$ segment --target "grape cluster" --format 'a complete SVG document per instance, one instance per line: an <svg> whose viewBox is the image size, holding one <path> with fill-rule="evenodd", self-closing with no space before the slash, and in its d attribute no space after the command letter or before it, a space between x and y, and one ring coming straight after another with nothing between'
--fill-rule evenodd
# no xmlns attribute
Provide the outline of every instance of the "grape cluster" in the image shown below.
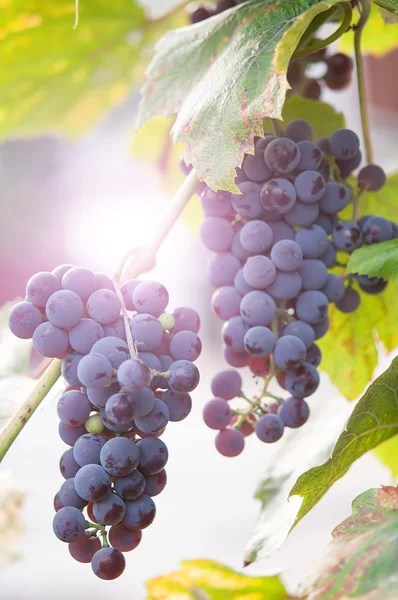
<svg viewBox="0 0 398 600"><path fill-rule="evenodd" d="M205 20L215 15L223 12L228 9L232 8L240 4L242 4L249 0L220 0L215 3L211 2L207 2L203 3L193 2L189 4L187 8L191 25Z"/></svg>
<svg viewBox="0 0 398 600"><path fill-rule="evenodd" d="M351 57L342 53L337 53L327 57L327 49L324 48L306 57L295 59L290 62L287 73L287 79L292 88L292 92L314 100L319 100L322 93L322 84L334 91L344 90L350 84L352 80L354 64ZM315 68L324 72L318 77L313 77L312 72Z"/></svg>
<svg viewBox="0 0 398 600"><path fill-rule="evenodd" d="M333 302L340 311L348 313L357 309L360 302L359 289L369 294L380 293L388 283L380 279L340 274L338 270L345 267L344 258L360 245L381 242L397 236L397 226L386 219L370 215L357 220L342 218L340 213L350 205L355 214L363 190L380 190L385 181L385 173L376 165L367 165L359 171L356 190L345 180L361 163L358 135L347 129L336 130L331 136L314 142L310 123L296 119L286 126L283 137L267 134L255 140L254 154L245 156L236 179L240 194L204 189L201 199L205 217L199 233L204 246L215 253L209 264L208 279L216 290L212 298L213 311L225 322L222 329L225 361L232 367L216 375L212 383L213 399L204 406L204 421L211 428L217 430L216 447L224 456L237 456L244 448L244 437L253 433L263 442L275 442L281 438L285 427L295 428L304 424L310 415L306 400L319 386L318 367L321 361L321 351L316 341L325 335L329 327L328 307ZM256 377L265 378L260 395L250 400L242 393L242 379L235 369L248 366ZM274 374L280 386L291 395L284 400L269 393L268 384ZM246 403L244 410L231 408L230 401L239 397Z"/></svg>
<svg viewBox="0 0 398 600"><path fill-rule="evenodd" d="M65 480L54 498L55 515L53 525L55 535L62 541L69 543L70 554L78 562L91 563L94 573L101 579L114 579L123 573L125 566L124 552L132 550L141 542L142 531L154 521L156 508L153 497L158 495L166 485L167 445L159 439L169 422L179 422L191 412L191 392L199 383L199 372L194 363L202 350L199 336L200 320L196 311L188 307L177 308L173 313L165 313L169 298L166 288L158 282L134 280L125 283L118 294L112 281L104 274L96 274L85 268L63 265L53 271L35 274L27 283L26 300L16 305L8 316L11 332L23 339L32 338L34 347L44 356L62 358L62 373L68 385L58 402L59 436L70 448L64 452L60 460L60 471ZM128 330L127 341L120 297L123 299Z"/></svg>

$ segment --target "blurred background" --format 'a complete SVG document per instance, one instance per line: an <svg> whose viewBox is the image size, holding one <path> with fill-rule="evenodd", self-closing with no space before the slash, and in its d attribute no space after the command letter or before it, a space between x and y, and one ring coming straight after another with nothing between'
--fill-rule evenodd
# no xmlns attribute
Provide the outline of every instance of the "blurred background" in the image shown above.
<svg viewBox="0 0 398 600"><path fill-rule="evenodd" d="M219 337L221 324L210 310L211 291L205 275L209 255L200 245L196 233L200 219L200 200L194 196L192 205L170 234L159 252L157 266L150 276L162 282L170 291L170 308L186 304L195 308L203 318L201 334L204 350L199 362L203 380L193 394L194 407L191 415L181 426L171 424L164 437L170 451L167 488L157 500L158 512L154 524L144 532L142 545L127 556L127 568L122 578L110 583L95 579L89 566L76 563L52 533L53 497L61 482L57 464L65 446L58 437L57 403L49 401L28 424L9 452L1 467L12 470L18 485L25 495L22 510L23 531L21 536L18 560L0 568L0 597L5 600L44 600L92 596L99 600L107 598L110 592L122 600L144 600L146 580L177 569L181 560L189 558L214 558L238 570L242 568L243 550L253 530L259 506L253 495L265 467L276 458L278 448L268 448L249 438L244 454L232 460L224 459L214 451L214 434L201 422L201 410L209 395L209 384L212 374L223 367ZM61 262L82 265L97 271L113 272L125 251L138 242L144 243L167 205L175 181L170 182L145 155L151 152L150 132L141 153L132 135L139 93L135 88L115 107L105 112L90 130L75 138L51 135L12 138L0 144L0 305L24 294L25 282L36 271L51 270ZM299 525L278 553L247 568L247 574L283 573L283 580L292 590L328 542L334 526L349 515L351 500L365 490L391 481L391 474L370 454L356 462L348 477L340 481ZM386 86L393 85L392 68L396 56L383 59L372 58L367 64L375 158L388 172L396 169L398 122L396 94L381 85L381 73ZM360 128L356 90L353 84L349 89L339 93L324 91L323 99L345 113L348 126L359 132ZM346 403L324 374L321 387L311 399L311 405L319 405L331 398L345 419ZM164 7L161 0L145 3L157 18ZM382 357L380 371L387 366L388 358ZM82 14L79 28L85 26ZM250 386L250 375L248 371L245 376Z"/></svg>

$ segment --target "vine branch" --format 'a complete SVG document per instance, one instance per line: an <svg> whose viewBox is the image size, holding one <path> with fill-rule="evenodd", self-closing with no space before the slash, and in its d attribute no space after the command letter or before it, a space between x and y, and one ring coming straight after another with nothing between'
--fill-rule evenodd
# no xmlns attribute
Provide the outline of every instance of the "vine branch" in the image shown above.
<svg viewBox="0 0 398 600"><path fill-rule="evenodd" d="M354 40L354 46L357 75L357 80L359 100L360 111L363 134L365 146L366 158L368 164L373 162L373 156L367 107L365 82L363 58L361 51L361 42L363 29L369 17L370 11L370 2L367 0L362 0L359 5L360 15L360 19L355 27Z"/></svg>
<svg viewBox="0 0 398 600"><path fill-rule="evenodd" d="M343 12L343 17L342 22L336 31L327 38L323 40L318 40L309 45L299 49L293 54L292 58L294 59L304 57L324 48L341 37L342 34L346 32L350 25L352 16L352 8L350 2L346 2L338 5Z"/></svg>
<svg viewBox="0 0 398 600"><path fill-rule="evenodd" d="M34 388L20 408L14 415L9 423L0 435L0 463L9 449L25 425L61 375L61 359L54 359L43 374Z"/></svg>

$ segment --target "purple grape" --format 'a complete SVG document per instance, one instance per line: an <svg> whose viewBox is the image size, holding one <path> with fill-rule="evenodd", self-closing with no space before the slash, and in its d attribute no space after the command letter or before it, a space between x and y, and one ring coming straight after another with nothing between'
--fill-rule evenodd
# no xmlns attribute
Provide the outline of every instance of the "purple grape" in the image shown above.
<svg viewBox="0 0 398 600"><path fill-rule="evenodd" d="M226 457L235 457L239 455L244 450L245 440L243 435L238 429L232 429L228 428L221 431L217 434L215 441L216 448L219 453Z"/></svg>
<svg viewBox="0 0 398 600"><path fill-rule="evenodd" d="M135 289L133 293L133 303L139 313L149 314L158 317L164 312L168 304L169 299L169 295L165 287L157 281L146 281L139 284Z"/></svg>
<svg viewBox="0 0 398 600"><path fill-rule="evenodd" d="M235 352L228 346L224 345L223 350L224 358L227 363L231 366L236 368L240 368L248 366L250 358L246 352Z"/></svg>
<svg viewBox="0 0 398 600"><path fill-rule="evenodd" d="M77 493L85 500L89 502L94 502L102 499L108 494L111 488L111 476L104 470L102 466L95 464L89 464L80 468L74 479L74 483ZM117 439L127 439L125 438L114 438Z"/></svg>
<svg viewBox="0 0 398 600"><path fill-rule="evenodd" d="M276 310L276 306L274 301L268 293L256 290L253 290L244 296L241 302L240 309L241 315L245 321L249 326L262 325L268 325L274 317Z"/></svg>
<svg viewBox="0 0 398 600"><path fill-rule="evenodd" d="M85 519L80 510L72 506L68 506L60 509L55 515L53 521L53 530L57 538L64 542L75 542L84 534L85 528Z"/></svg>
<svg viewBox="0 0 398 600"><path fill-rule="evenodd" d="M96 576L104 580L113 580L119 577L124 572L125 566L125 559L122 553L117 548L104 547L97 551L94 555L91 562L93 571Z"/></svg>
<svg viewBox="0 0 398 600"><path fill-rule="evenodd" d="M275 178L265 183L261 190L261 202L266 211L272 215L276 215L285 214L293 208L295 204L297 196L295 188L287 179Z"/></svg>
<svg viewBox="0 0 398 600"><path fill-rule="evenodd" d="M50 322L55 326L65 329L69 329L77 324L82 318L84 314L84 308L83 303L79 296L73 292L68 290L59 290L50 296L46 304L46 314Z"/></svg>
<svg viewBox="0 0 398 600"><path fill-rule="evenodd" d="M295 179L295 188L299 199L306 204L313 204L320 200L324 194L326 185L325 180L319 172L314 170L302 171Z"/></svg>
<svg viewBox="0 0 398 600"><path fill-rule="evenodd" d="M84 563L91 563L92 558L96 552L101 549L101 541L97 538L90 538L86 535L75 542L69 544L69 551L71 555L77 562Z"/></svg>
<svg viewBox="0 0 398 600"><path fill-rule="evenodd" d="M284 132L286 137L293 141L297 143L301 143L304 141L309 141L313 139L313 131L311 125L306 121L302 119L296 119L287 124Z"/></svg>
<svg viewBox="0 0 398 600"><path fill-rule="evenodd" d="M351 159L343 160L336 159L336 164L339 168L341 179L345 179L354 171L359 167L362 161L362 154L360 149Z"/></svg>
<svg viewBox="0 0 398 600"><path fill-rule="evenodd" d="M312 326L316 340L321 338L326 334L330 327L330 321L329 316L326 316L320 323L314 324ZM307 357L307 362L311 362L312 365L313 363L308 359Z"/></svg>
<svg viewBox="0 0 398 600"><path fill-rule="evenodd" d="M92 388L99 388L104 387L111 381L113 373L112 370L112 366L108 359L103 355L96 353L92 353L84 356L80 361L77 368L77 376L84 386Z"/></svg>
<svg viewBox="0 0 398 600"><path fill-rule="evenodd" d="M60 422L59 425L59 435L63 442L70 446L74 446L74 445L79 437L87 433L87 431L84 425L77 427L70 427Z"/></svg>
<svg viewBox="0 0 398 600"><path fill-rule="evenodd" d="M116 337L126 342L126 334L124 322L123 317L120 316L117 320L112 323L108 325L103 325L102 328L104 333L104 337Z"/></svg>
<svg viewBox="0 0 398 600"><path fill-rule="evenodd" d="M383 279L377 279L376 283L369 286L370 285L365 285L362 283L358 284L360 285L360 289L364 292L371 295L375 295L381 293L387 287L388 283L388 281L384 281Z"/></svg>
<svg viewBox="0 0 398 600"><path fill-rule="evenodd" d="M303 343L306 349L312 346L314 342L314 335L313 328L308 324L302 321L296 320L286 326L283 330L283 336L294 336L300 339Z"/></svg>
<svg viewBox="0 0 398 600"><path fill-rule="evenodd" d="M300 292L302 285L301 277L298 272L284 272L278 271L274 281L267 289L270 295L276 299L281 300L289 300L296 297Z"/></svg>
<svg viewBox="0 0 398 600"><path fill-rule="evenodd" d="M113 369L119 369L119 368L123 362L130 358L129 350L126 342L117 337L104 337L94 344L91 350L91 353L100 355L108 359Z"/></svg>
<svg viewBox="0 0 398 600"><path fill-rule="evenodd" d="M93 345L105 335L100 324L93 320L88 318L84 318L69 330L69 342L72 348L77 352L84 355L89 353Z"/></svg>
<svg viewBox="0 0 398 600"><path fill-rule="evenodd" d="M205 423L209 428L217 430L224 430L229 424L233 415L233 411L227 401L221 398L214 398L206 403L203 410L203 419Z"/></svg>
<svg viewBox="0 0 398 600"><path fill-rule="evenodd" d="M53 503L55 512L58 512L62 507L63 509L63 505L59 498L59 494L57 493L54 498L54 499Z"/></svg>
<svg viewBox="0 0 398 600"><path fill-rule="evenodd" d="M327 235L331 234L337 222L336 217L336 215L328 215L320 212L317 218L314 223L314 225L316 225L320 227L324 230Z"/></svg>
<svg viewBox="0 0 398 600"><path fill-rule="evenodd" d="M158 473L154 475L147 475L145 478L145 488L144 492L147 496L154 497L161 493L165 487L167 482L167 477L166 472L164 469Z"/></svg>
<svg viewBox="0 0 398 600"><path fill-rule="evenodd" d="M154 409L155 405L155 396L152 390L147 388L137 392L129 393L129 400L133 407L134 411L134 417L139 418L147 416Z"/></svg>
<svg viewBox="0 0 398 600"><path fill-rule="evenodd" d="M200 318L197 312L193 308L183 306L175 309L172 314L175 320L175 324L171 331L174 334L184 330L194 331L192 332L198 333L200 329Z"/></svg>
<svg viewBox="0 0 398 600"><path fill-rule="evenodd" d="M376 191L380 190L386 183L386 175L384 170L380 167L374 164L369 164L361 169L358 175L358 185L359 189L363 190Z"/></svg>
<svg viewBox="0 0 398 600"><path fill-rule="evenodd" d="M325 251L319 258L325 265L327 268L331 268L335 265L337 256L337 253L335 248L331 242L328 242L328 244Z"/></svg>
<svg viewBox="0 0 398 600"><path fill-rule="evenodd" d="M110 397L107 402L105 408L105 413L108 419L118 425L125 425L130 423L134 417L134 408L133 404L130 400L129 394L125 393L117 393Z"/></svg>
<svg viewBox="0 0 398 600"><path fill-rule="evenodd" d="M254 221L250 221L243 226L239 233L241 245L248 251L253 254L260 254L266 251L271 246L273 239L273 233L271 227L263 221L255 220Z"/></svg>
<svg viewBox="0 0 398 600"><path fill-rule="evenodd" d="M308 419L309 415L309 409L308 405L304 400L291 397L282 403L278 411L278 415L283 422L285 427L294 428L298 428L305 424Z"/></svg>
<svg viewBox="0 0 398 600"><path fill-rule="evenodd" d="M104 408L108 399L109 398L120 391L120 387L117 382L109 386L102 388L87 388L86 391L88 398L93 405L98 408Z"/></svg>
<svg viewBox="0 0 398 600"><path fill-rule="evenodd" d="M322 158L322 154L318 146L313 142L308 140L304 140L297 143L300 153L300 161L297 168L302 171L310 170L314 170L318 168L321 162Z"/></svg>
<svg viewBox="0 0 398 600"><path fill-rule="evenodd" d="M261 326L256 326L249 329L244 336L244 348L250 356L263 357L267 356L274 350L275 344L275 338L272 332L267 327Z"/></svg>
<svg viewBox="0 0 398 600"><path fill-rule="evenodd" d="M265 162L268 168L273 172L284 174L291 173L298 166L300 159L300 152L296 143L289 139L285 138L278 138L270 142L270 143L265 150L264 157Z"/></svg>
<svg viewBox="0 0 398 600"><path fill-rule="evenodd" d="M192 404L191 396L189 394L177 392L173 390L166 390L162 395L161 399L167 406L169 410L169 420L172 422L178 422L186 418L189 414L191 412Z"/></svg>
<svg viewBox="0 0 398 600"><path fill-rule="evenodd" d="M62 475L65 479L69 479L74 477L79 469L81 465L77 463L74 457L73 449L71 448L63 453L61 457L59 465L60 471Z"/></svg>
<svg viewBox="0 0 398 600"><path fill-rule="evenodd" d="M109 276L104 273L99 272L95 272L96 279L97 281L97 285L98 289L106 289L114 291L114 284Z"/></svg>
<svg viewBox="0 0 398 600"><path fill-rule="evenodd" d="M319 258L325 251L327 249L328 241L327 235L323 229L317 225L314 224L310 226L302 228L296 233L295 240L300 247L302 251L304 258Z"/></svg>
<svg viewBox="0 0 398 600"><path fill-rule="evenodd" d="M89 317L90 317L99 323L104 325L112 323L119 317L121 309L121 304L117 295L114 291L107 289L98 289L90 295L87 301L87 310Z"/></svg>
<svg viewBox="0 0 398 600"><path fill-rule="evenodd" d="M272 223L270 225L273 235L273 243L274 245L278 242L282 240L294 240L295 233L292 227L286 223L282 221L278 222Z"/></svg>
<svg viewBox="0 0 398 600"><path fill-rule="evenodd" d="M329 304L327 297L321 292L316 290L307 291L301 294L298 299L296 305L296 314L299 319L312 325L313 324L319 323L327 316Z"/></svg>
<svg viewBox="0 0 398 600"><path fill-rule="evenodd" d="M358 137L356 133L351 130L347 129L340 129L335 131L330 138L330 148L332 153L336 158L341 160L345 160L353 158L359 149L360 142Z"/></svg>
<svg viewBox="0 0 398 600"><path fill-rule="evenodd" d="M334 274L330 273L328 276L327 281L325 285L322 289L322 292L325 294L329 301L335 303L342 299L344 295L345 291L344 280L340 277Z"/></svg>
<svg viewBox="0 0 398 600"><path fill-rule="evenodd" d="M274 245L271 251L271 259L277 268L282 271L294 271L298 269L302 263L303 255L302 249L297 242L290 240L281 240Z"/></svg>
<svg viewBox="0 0 398 600"><path fill-rule="evenodd" d="M264 148L257 143L255 146L254 153L253 155L249 154L245 155L242 165L242 169L249 179L256 182L263 182L270 178L272 174L266 165L264 161Z"/></svg>
<svg viewBox="0 0 398 600"><path fill-rule="evenodd" d="M350 252L354 250L360 246L362 241L362 236L361 231L357 224L353 221L342 221L335 226L332 234L332 238L334 246L339 250Z"/></svg>
<svg viewBox="0 0 398 600"><path fill-rule="evenodd" d="M154 406L148 414L142 417L135 416L134 421L140 431L146 434L156 434L164 430L169 420L169 411L167 405L159 399L155 398Z"/></svg>
<svg viewBox="0 0 398 600"><path fill-rule="evenodd" d="M68 264L64 264L58 266L52 270L52 274L56 275L61 281L64 274L69 270L74 267L74 265Z"/></svg>
<svg viewBox="0 0 398 600"><path fill-rule="evenodd" d="M322 357L322 354L320 349L318 345L314 344L307 349L307 355L306 362L316 367L320 365ZM318 325L314 326L318 328Z"/></svg>
<svg viewBox="0 0 398 600"><path fill-rule="evenodd" d="M160 472L166 466L168 459L168 449L164 442L160 439L148 437L140 440L137 444L139 450L140 460L138 467L139 471L145 475L153 475Z"/></svg>
<svg viewBox="0 0 398 600"><path fill-rule="evenodd" d="M231 194L231 201L233 209L242 217L252 219L261 215L263 211L263 207L260 201L261 186L256 183L249 181L238 184L241 194Z"/></svg>
<svg viewBox="0 0 398 600"><path fill-rule="evenodd" d="M201 203L206 217L212 216L215 217L226 217L231 211L231 193L223 191L219 191L215 192L207 187L201 196Z"/></svg>
<svg viewBox="0 0 398 600"><path fill-rule="evenodd" d="M329 138L325 137L320 137L316 142L317 145L323 153L327 154L331 154Z"/></svg>
<svg viewBox="0 0 398 600"><path fill-rule="evenodd" d="M101 500L94 503L93 506L93 513L96 520L99 524L110 526L118 525L124 518L126 510L125 503L117 494L110 492L106 497Z"/></svg>
<svg viewBox="0 0 398 600"><path fill-rule="evenodd" d="M213 294L211 303L213 310L218 317L225 321L232 317L240 314L240 308L241 296L233 286L224 286L220 288Z"/></svg>
<svg viewBox="0 0 398 600"><path fill-rule="evenodd" d="M319 203L321 211L329 215L334 215L344 209L348 204L350 200L350 194L348 188L344 185L335 181L328 181L326 185L325 191Z"/></svg>
<svg viewBox="0 0 398 600"><path fill-rule="evenodd" d="M89 401L86 395L79 391L71 390L62 394L57 405L57 410L58 416L61 422L70 427L77 427L83 425L89 416L92 409Z"/></svg>
<svg viewBox="0 0 398 600"><path fill-rule="evenodd" d="M74 478L68 478L62 485L59 492L59 496L60 500L64 506L73 506L79 509L83 508L87 505L87 501L86 501L79 496L75 488L74 482Z"/></svg>
<svg viewBox="0 0 398 600"><path fill-rule="evenodd" d="M253 290L253 288L247 284L247 283L244 277L244 271L242 267L236 274L234 280L234 286L237 291L242 297L249 292Z"/></svg>
<svg viewBox="0 0 398 600"><path fill-rule="evenodd" d="M132 531L128 530L124 525L118 525L110 528L109 533L109 541L113 547L123 552L127 552L133 550L138 546L140 542L142 537L142 533L140 530Z"/></svg>
<svg viewBox="0 0 398 600"><path fill-rule="evenodd" d="M116 493L122 498L126 500L134 500L138 498L144 491L146 484L146 479L140 471L135 470L131 473L123 477L116 477L114 481L114 485Z"/></svg>
<svg viewBox="0 0 398 600"><path fill-rule="evenodd" d="M230 249L234 235L234 230L228 221L222 218L216 217L207 217L203 222L200 231L200 238L204 246L208 249L214 252L222 252Z"/></svg>
<svg viewBox="0 0 398 600"><path fill-rule="evenodd" d="M156 514L156 507L154 501L149 496L142 494L138 499L126 502L126 513L123 524L126 528L133 531L145 529L153 522Z"/></svg>
<svg viewBox="0 0 398 600"><path fill-rule="evenodd" d="M366 243L370 244L382 242L391 239L393 236L393 232L392 223L386 219L381 217L373 216L366 220L364 224L362 229L363 237Z"/></svg>
<svg viewBox="0 0 398 600"><path fill-rule="evenodd" d="M163 329L161 324L156 317L150 314L138 314L131 319L131 330L134 342L137 344L139 351L151 351L156 349L161 343L163 336Z"/></svg>
<svg viewBox="0 0 398 600"><path fill-rule="evenodd" d="M276 270L274 263L267 257L260 255L249 258L244 266L244 276L248 284L255 289L263 289L268 286L275 280Z"/></svg>
<svg viewBox="0 0 398 600"><path fill-rule="evenodd" d="M315 221L318 216L319 212L319 207L317 203L310 204L297 200L295 204L292 209L285 213L284 218L287 223L293 227L298 227L309 226Z"/></svg>
<svg viewBox="0 0 398 600"><path fill-rule="evenodd" d="M126 392L136 392L148 387L151 380L151 373L149 368L143 361L135 359L129 359L122 363L118 370L117 377L120 385Z"/></svg>
<svg viewBox="0 0 398 600"><path fill-rule="evenodd" d="M100 451L100 461L102 466L112 477L129 475L137 466L140 458L138 449L132 440L122 437L117 437L107 441Z"/></svg>
<svg viewBox="0 0 398 600"><path fill-rule="evenodd" d="M256 435L262 442L269 443L274 443L278 441L282 436L284 431L284 423L278 415L272 414L266 414L261 417L256 423L255 430Z"/></svg>
<svg viewBox="0 0 398 600"><path fill-rule="evenodd" d="M236 316L228 320L223 326L222 331L223 342L235 352L242 352L245 350L244 343L244 338L246 333L248 329L246 322L241 316Z"/></svg>
<svg viewBox="0 0 398 600"><path fill-rule="evenodd" d="M39 272L31 277L27 282L26 291L26 300L30 302L37 307L44 308L50 296L61 289L61 283L57 276L48 272Z"/></svg>
<svg viewBox="0 0 398 600"><path fill-rule="evenodd" d="M14 305L9 314L8 319L8 326L12 333L19 338L24 339L31 339L35 330L43 321L43 317L40 310L30 302L21 302L15 305Z"/></svg>
<svg viewBox="0 0 398 600"><path fill-rule="evenodd" d="M113 432L118 433L123 433L129 431L133 428L134 424L133 419L131 422L124 424L117 423L109 418L108 417L103 407L100 411L100 417L103 424L106 428Z"/></svg>
<svg viewBox="0 0 398 600"><path fill-rule="evenodd" d="M235 275L241 266L239 259L230 252L223 252L215 255L211 260L208 269L208 278L212 286L217 288L228 285L233 285Z"/></svg>
<svg viewBox="0 0 398 600"><path fill-rule="evenodd" d="M181 331L174 335L170 343L170 355L176 360L187 360L194 362L200 355L202 349L202 345L198 335L190 331Z"/></svg>
<svg viewBox="0 0 398 600"><path fill-rule="evenodd" d="M79 468L89 464L100 464L100 453L101 449L106 442L105 438L99 435L89 434L87 433L78 438L72 450L68 450L67 452L73 452L74 460L79 467Z"/></svg>
<svg viewBox="0 0 398 600"><path fill-rule="evenodd" d="M356 311L359 307L361 301L360 296L357 291L349 288L347 288L344 293L343 297L336 303L336 306L341 312L350 314Z"/></svg>
<svg viewBox="0 0 398 600"><path fill-rule="evenodd" d="M284 370L293 369L306 361L306 348L301 339L292 335L285 335L277 340L273 354L276 366Z"/></svg>
<svg viewBox="0 0 398 600"><path fill-rule="evenodd" d="M44 356L49 358L62 357L67 350L69 345L68 334L64 330L57 327L48 322L44 322L37 326L33 334L33 345L38 352Z"/></svg>
<svg viewBox="0 0 398 600"><path fill-rule="evenodd" d="M328 278L328 272L324 263L317 259L304 259L299 269L299 273L301 278L303 290L318 290L324 287Z"/></svg>
<svg viewBox="0 0 398 600"><path fill-rule="evenodd" d="M289 370L286 375L285 382L286 389L296 398L300 398L301 399L309 396L313 394L319 385L320 379L317 369L311 364L306 363L293 370Z"/></svg>
<svg viewBox="0 0 398 600"><path fill-rule="evenodd" d="M197 367L191 362L184 360L180 360L171 364L168 370L170 376L168 380L171 389L180 392L191 392L197 387L200 377Z"/></svg>
<svg viewBox="0 0 398 600"><path fill-rule="evenodd" d="M137 310L133 301L133 293L136 288L142 281L138 279L134 280L130 280L123 284L121 288L121 292L123 297L126 309L132 311Z"/></svg>
<svg viewBox="0 0 398 600"><path fill-rule="evenodd" d="M238 371L234 369L227 369L216 374L211 381L211 390L215 397L219 397L227 400L231 400L240 394L242 386L242 378Z"/></svg>
<svg viewBox="0 0 398 600"><path fill-rule="evenodd" d="M62 288L65 290L69 290L76 293L85 302L89 297L97 288L97 279L93 272L83 267L73 267L65 273L62 279Z"/></svg>

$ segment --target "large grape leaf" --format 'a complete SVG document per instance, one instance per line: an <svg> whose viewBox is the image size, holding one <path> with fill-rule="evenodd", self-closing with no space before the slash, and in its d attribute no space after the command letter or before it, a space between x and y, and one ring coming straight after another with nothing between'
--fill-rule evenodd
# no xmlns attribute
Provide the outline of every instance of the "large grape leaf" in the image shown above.
<svg viewBox="0 0 398 600"><path fill-rule="evenodd" d="M356 399L371 379L378 362L378 356L375 339L375 333L387 351L392 351L398 344L398 328L390 326L398 321L398 304L396 300L398 292L398 282L390 281L386 289L382 294L372 296L361 293L361 304L358 310L350 315L339 312L333 304L330 309L331 327L327 335L320 340L323 356L321 368L328 373L332 381L338 388L343 395L350 399ZM387 183L380 192L365 192L360 200L360 215L376 214L398 222L398 173L387 179ZM351 214L347 214L347 218L351 218Z"/></svg>
<svg viewBox="0 0 398 600"><path fill-rule="evenodd" d="M398 435L398 358L395 358L388 369L374 381L355 407L338 440L329 459L323 464L307 471L300 476L290 492L290 497L300 496L303 500L295 522L296 523L319 501L332 485L346 473L354 461L386 440Z"/></svg>
<svg viewBox="0 0 398 600"><path fill-rule="evenodd" d="M398 595L397 559L398 553L398 491L396 487L384 486L379 489L371 489L357 497L352 504L352 515L335 528L332 534L333 538L320 562L302 586L302 591L308 595L306 600L346 600L353 597L365 600L381 600L396 599Z"/></svg>
<svg viewBox="0 0 398 600"><path fill-rule="evenodd" d="M398 239L394 239L378 244L374 244L369 246L365 246L357 250L352 254L348 263L347 268L350 273L355 273L367 275L371 277L380 277L386 280L398 277Z"/></svg>
<svg viewBox="0 0 398 600"><path fill-rule="evenodd" d="M150 22L146 17L143 8L134 0L84 0L79 3L79 26L73 30L75 14L75 0L59 0L51 2L32 0L16 0L12 2L1 2L0 19L0 52L2 63L0 74L0 136L30 133L43 130L53 130L74 133L87 129L108 109L127 97L131 90L143 77L144 68L154 42L168 27L182 25L181 17L176 13L161 22Z"/></svg>
<svg viewBox="0 0 398 600"><path fill-rule="evenodd" d="M174 140L184 142L187 161L193 164L199 177L204 180L214 189L237 190L234 181L236 167L241 164L245 152L253 152L253 137L262 134L263 117L280 119L287 89L286 73L289 61L302 35L316 15L336 5L338 0L285 0L278 2L271 0L251 0L196 25L169 32L159 42L156 54L148 70L148 80L144 87L138 123L141 124L157 114L170 115L178 113L173 129Z"/></svg>
<svg viewBox="0 0 398 600"><path fill-rule="evenodd" d="M146 583L148 591L147 600L242 600L294 600L286 591L278 576L256 577L250 577L237 572L217 562L209 560L192 560L183 562L180 571L151 580Z"/></svg>
<svg viewBox="0 0 398 600"><path fill-rule="evenodd" d="M372 3L370 15L362 34L361 41L361 49L365 54L369 54L378 57L383 57L398 47L398 22L386 23L380 8ZM339 43L341 50L346 53L354 53L354 31L348 31L340 38ZM354 21L357 21L359 14L355 8L354 17Z"/></svg>
<svg viewBox="0 0 398 600"><path fill-rule="evenodd" d="M301 505L302 500L298 497L288 499L290 490L302 473L315 465L323 463L330 455L336 440L350 412L351 406L341 398L335 398L332 394L324 398L314 399L310 406L311 417L303 428L287 431L278 445L278 450L272 460L268 461L263 478L256 492L256 497L261 503L261 508L254 533L245 549L244 563L248 564L270 555L281 547L293 525Z"/></svg>

